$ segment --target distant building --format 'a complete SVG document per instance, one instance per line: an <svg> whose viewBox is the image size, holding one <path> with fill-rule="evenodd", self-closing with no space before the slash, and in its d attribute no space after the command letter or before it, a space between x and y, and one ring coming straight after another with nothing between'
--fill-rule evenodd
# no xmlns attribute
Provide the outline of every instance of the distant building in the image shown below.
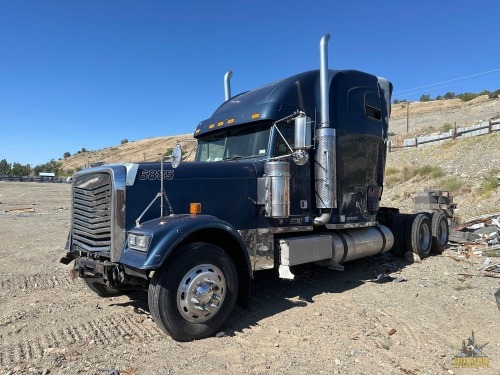
<svg viewBox="0 0 500 375"><path fill-rule="evenodd" d="M48 181L52 181L56 179L55 173L47 172L40 172L39 175L41 182Z"/></svg>

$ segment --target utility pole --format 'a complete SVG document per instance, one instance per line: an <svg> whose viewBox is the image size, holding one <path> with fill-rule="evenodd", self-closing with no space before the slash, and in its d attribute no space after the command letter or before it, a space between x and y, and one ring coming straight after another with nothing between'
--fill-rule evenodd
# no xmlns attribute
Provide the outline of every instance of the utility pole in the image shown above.
<svg viewBox="0 0 500 375"><path fill-rule="evenodd" d="M406 105L407 109L407 134L409 131L409 104L410 104L407 100L407 107Z"/></svg>

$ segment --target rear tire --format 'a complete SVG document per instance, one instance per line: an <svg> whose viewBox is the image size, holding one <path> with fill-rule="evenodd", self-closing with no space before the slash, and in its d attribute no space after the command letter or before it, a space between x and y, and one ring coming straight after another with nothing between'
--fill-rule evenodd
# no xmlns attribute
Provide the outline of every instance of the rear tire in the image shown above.
<svg viewBox="0 0 500 375"><path fill-rule="evenodd" d="M114 297L126 294L126 292L124 291L111 288L104 283L101 278L89 277L84 277L83 280L89 289L101 297Z"/></svg>
<svg viewBox="0 0 500 375"><path fill-rule="evenodd" d="M213 334L225 323L232 311L236 301L238 292L238 276L235 265L229 256L220 248L211 244L199 242L190 244L179 250L172 260L161 269L155 272L149 287L148 300L150 311L154 321L168 334L175 340L184 342L204 338Z"/></svg>
<svg viewBox="0 0 500 375"><path fill-rule="evenodd" d="M428 257L430 253L432 244L432 237L431 222L427 215L423 213L409 215L408 221L406 225L405 236L405 240L406 250L417 254L422 259Z"/></svg>
<svg viewBox="0 0 500 375"><path fill-rule="evenodd" d="M444 250L448 243L449 235L449 227L448 220L446 216L442 211L433 212L431 221L432 235L432 243L431 252L438 254L442 254Z"/></svg>

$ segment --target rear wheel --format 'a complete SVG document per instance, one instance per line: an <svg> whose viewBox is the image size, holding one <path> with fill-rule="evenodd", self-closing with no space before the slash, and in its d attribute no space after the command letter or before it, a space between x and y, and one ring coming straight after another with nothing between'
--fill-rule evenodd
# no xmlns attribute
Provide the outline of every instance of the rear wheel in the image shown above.
<svg viewBox="0 0 500 375"><path fill-rule="evenodd" d="M418 255L422 259L429 256L431 250L432 240L431 222L427 215L423 213L415 214L409 216L406 226L405 240L406 250L411 251Z"/></svg>
<svg viewBox="0 0 500 375"><path fill-rule="evenodd" d="M84 277L83 280L87 287L95 293L101 297L113 297L123 295L127 292L111 288L105 284L103 280L99 278L91 277Z"/></svg>
<svg viewBox="0 0 500 375"><path fill-rule="evenodd" d="M431 250L433 253L440 254L442 253L447 245L449 237L449 227L448 220L446 216L442 211L433 212L431 221L432 235L432 245Z"/></svg>
<svg viewBox="0 0 500 375"><path fill-rule="evenodd" d="M190 341L203 338L214 334L225 322L229 316L236 302L238 287L238 277L235 265L227 254L220 248L211 244L198 242L190 244L180 250L170 262L160 270L155 273L149 287L148 299L150 311L155 322L168 334L177 341Z"/></svg>

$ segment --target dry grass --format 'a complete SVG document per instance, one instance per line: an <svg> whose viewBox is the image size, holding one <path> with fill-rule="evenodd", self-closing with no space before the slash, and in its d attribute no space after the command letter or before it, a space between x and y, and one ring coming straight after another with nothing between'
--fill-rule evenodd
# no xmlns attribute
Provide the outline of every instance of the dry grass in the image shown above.
<svg viewBox="0 0 500 375"><path fill-rule="evenodd" d="M494 168L489 171L489 172L485 179L481 185L479 191L482 197L487 199L491 197L493 193L494 192L498 189L499 185L500 173L500 169Z"/></svg>

